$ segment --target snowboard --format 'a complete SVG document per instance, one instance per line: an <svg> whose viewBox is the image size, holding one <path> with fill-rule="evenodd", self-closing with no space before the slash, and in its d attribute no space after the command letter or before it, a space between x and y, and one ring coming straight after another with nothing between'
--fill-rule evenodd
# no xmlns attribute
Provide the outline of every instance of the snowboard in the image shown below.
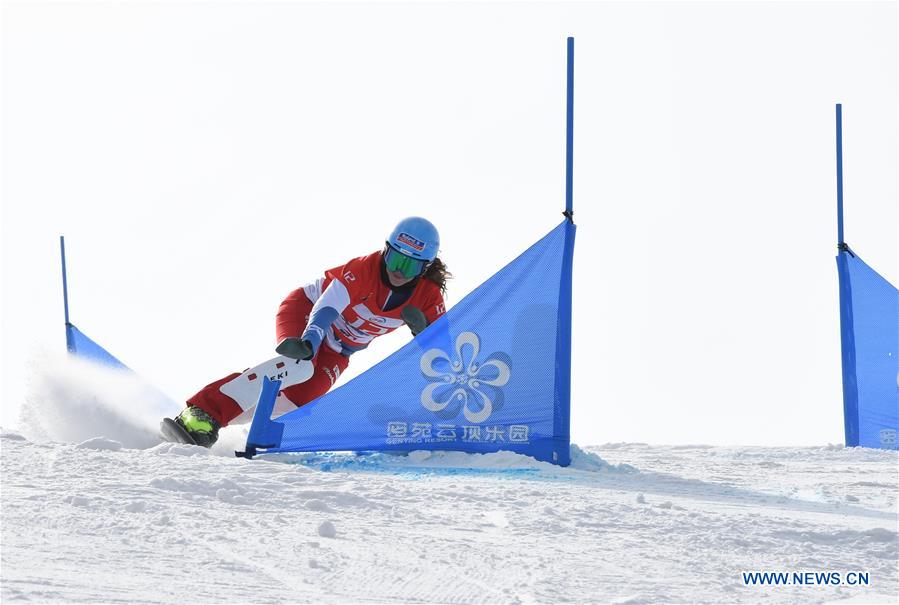
<svg viewBox="0 0 899 605"><path fill-rule="evenodd" d="M282 356L278 356L246 370L230 381L222 385L219 390L225 395L233 399L244 412L251 414L257 403L262 389L262 377L266 376L271 380L280 380L282 390L308 380L314 374L314 367L311 361L296 360ZM292 403L286 402L286 409L297 409ZM278 400L285 398L279 393Z"/></svg>
<svg viewBox="0 0 899 605"><path fill-rule="evenodd" d="M261 377L266 376L270 379L280 381L282 389L308 380L314 374L314 365L309 361L296 360L282 356L278 356L246 370L221 386L219 389L221 393L233 399L244 412L240 417L233 419L230 423L242 423L251 420L253 411L258 401L262 386ZM170 418L164 418L160 426L161 435L166 441L196 445L195 441L183 428ZM275 407L276 414L294 410L297 407L279 392Z"/></svg>
<svg viewBox="0 0 899 605"><path fill-rule="evenodd" d="M189 433L171 418L164 418L160 425L161 436L168 442L197 445L195 440L191 437Z"/></svg>

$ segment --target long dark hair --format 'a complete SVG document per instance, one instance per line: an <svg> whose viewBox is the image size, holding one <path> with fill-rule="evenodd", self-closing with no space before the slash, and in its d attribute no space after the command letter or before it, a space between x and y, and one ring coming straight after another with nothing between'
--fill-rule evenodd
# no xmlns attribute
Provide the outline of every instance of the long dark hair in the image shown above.
<svg viewBox="0 0 899 605"><path fill-rule="evenodd" d="M447 281L453 277L451 272L449 272L445 263L437 256L429 265L423 275L423 278L428 279L438 285L442 294L446 294Z"/></svg>

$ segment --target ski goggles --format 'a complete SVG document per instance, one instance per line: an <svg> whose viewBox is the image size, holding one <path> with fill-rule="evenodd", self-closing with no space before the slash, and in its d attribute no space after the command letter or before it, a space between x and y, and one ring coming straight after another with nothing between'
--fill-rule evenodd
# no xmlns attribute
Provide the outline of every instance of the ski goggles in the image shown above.
<svg viewBox="0 0 899 605"><path fill-rule="evenodd" d="M387 244L383 253L386 269L390 272L400 272L407 278L413 278L422 274L429 263L425 260L412 258L404 254Z"/></svg>

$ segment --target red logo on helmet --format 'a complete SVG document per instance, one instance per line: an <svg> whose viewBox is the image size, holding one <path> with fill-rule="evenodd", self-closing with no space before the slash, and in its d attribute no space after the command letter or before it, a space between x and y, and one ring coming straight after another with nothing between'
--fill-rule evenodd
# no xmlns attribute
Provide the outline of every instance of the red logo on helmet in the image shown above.
<svg viewBox="0 0 899 605"><path fill-rule="evenodd" d="M400 233L397 237L397 241L402 244L406 245L418 252L420 252L424 250L426 244L420 240L406 233Z"/></svg>

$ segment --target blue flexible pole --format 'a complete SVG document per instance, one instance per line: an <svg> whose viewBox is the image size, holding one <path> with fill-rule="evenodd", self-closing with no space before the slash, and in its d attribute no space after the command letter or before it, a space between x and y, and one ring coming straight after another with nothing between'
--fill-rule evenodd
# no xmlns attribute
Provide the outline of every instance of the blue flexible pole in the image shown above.
<svg viewBox="0 0 899 605"><path fill-rule="evenodd" d="M836 104L837 192L838 246L837 266L838 264L840 315L842 375L843 391L844 432L846 447L859 446L859 428L857 366L855 345L851 279L849 266L851 253L844 240L843 200L842 147L842 104Z"/></svg>
<svg viewBox="0 0 899 605"><path fill-rule="evenodd" d="M841 104L836 104L836 139L837 161L837 197L838 231L838 245L841 246L845 243L844 238L843 205L843 183L842 148L842 109Z"/></svg>
<svg viewBox="0 0 899 605"><path fill-rule="evenodd" d="M567 100L566 123L566 210L565 214L572 223L573 221L573 112L574 96L573 91L574 81L574 37L567 37Z"/></svg>
<svg viewBox="0 0 899 605"><path fill-rule="evenodd" d="M70 323L69 318L69 310L67 288L67 278L66 261L64 240L64 236L60 236L60 244L62 268L63 292L64 302L65 322L67 326Z"/></svg>

